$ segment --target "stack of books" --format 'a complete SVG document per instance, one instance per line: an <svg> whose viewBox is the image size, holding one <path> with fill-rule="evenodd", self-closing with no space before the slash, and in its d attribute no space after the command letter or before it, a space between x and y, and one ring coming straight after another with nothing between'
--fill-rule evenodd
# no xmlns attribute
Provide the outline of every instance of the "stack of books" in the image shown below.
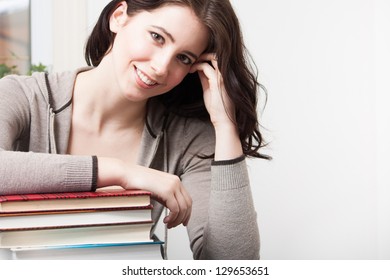
<svg viewBox="0 0 390 280"><path fill-rule="evenodd" d="M0 258L7 259L162 259L161 247L162 242L150 234L153 225L151 214L152 206L149 192L138 190L125 190L121 188L104 188L94 192L55 193L0 196Z"/></svg>

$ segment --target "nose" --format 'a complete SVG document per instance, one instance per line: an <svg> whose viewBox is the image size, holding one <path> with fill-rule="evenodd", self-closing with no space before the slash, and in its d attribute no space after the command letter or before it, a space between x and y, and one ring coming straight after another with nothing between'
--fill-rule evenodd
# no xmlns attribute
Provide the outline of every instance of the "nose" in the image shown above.
<svg viewBox="0 0 390 280"><path fill-rule="evenodd" d="M168 75L171 61L171 57L169 55L162 53L157 53L153 58L151 62L151 67L155 74L156 75L160 77L164 77Z"/></svg>

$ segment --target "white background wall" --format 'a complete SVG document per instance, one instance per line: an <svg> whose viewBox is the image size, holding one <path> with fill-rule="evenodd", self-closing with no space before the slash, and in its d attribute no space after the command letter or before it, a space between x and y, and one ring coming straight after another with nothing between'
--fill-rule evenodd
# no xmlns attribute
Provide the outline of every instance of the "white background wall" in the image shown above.
<svg viewBox="0 0 390 280"><path fill-rule="evenodd" d="M377 169L378 207L378 258L390 259L390 177L389 173L390 159L390 112L389 108L390 100L390 86L389 82L390 73L389 69L390 61L390 56L389 52L390 46L390 20L389 16L390 8L390 3L386 0L379 0L375 2L375 34L376 38L375 43L375 82L376 96L377 100L376 105L377 151Z"/></svg>
<svg viewBox="0 0 390 280"><path fill-rule="evenodd" d="M262 115L262 123L267 129L265 136L270 142L266 151L274 157L273 161L248 160L255 203L258 210L262 244L261 254L263 259L390 259L390 178L388 174L390 154L389 110L390 92L388 82L389 49L390 3L385 0L329 0L325 1L299 0L294 1L280 0L232 0L242 24L247 45L259 68L260 80L268 89L268 104ZM82 22L84 30L68 24L75 14L69 12L66 22L56 21L72 32L80 31L81 37L68 36L62 43L67 45L66 61L79 57L71 65L59 62L58 56L63 55L52 47L57 43L50 43L50 33L36 32L33 38L33 61L56 62L54 70L77 67L84 63L81 58L84 43L80 38L86 34L94 16L107 1L97 1L77 0L86 12ZM169 232L169 258L174 259L191 259L191 253L186 246L188 239L182 226ZM44 12L40 7L40 15L33 17L33 21L42 28L50 29L50 15L57 10L49 5L47 15L49 21L43 22ZM43 42L49 38L47 45L39 46L39 42ZM34 0L47 2L51 0Z"/></svg>
<svg viewBox="0 0 390 280"><path fill-rule="evenodd" d="M262 257L268 259L363 259L390 258L390 184L388 172L390 117L387 107L390 103L389 88L386 80L389 58L389 26L388 22L389 2L383 1L348 0L312 1L308 0L288 1L259 1L254 5L243 5L243 1L233 1L242 20L248 44L260 69L261 78L269 92L269 102L263 116L263 124L269 129L270 151L274 158L272 162L255 161L250 164L262 235Z"/></svg>

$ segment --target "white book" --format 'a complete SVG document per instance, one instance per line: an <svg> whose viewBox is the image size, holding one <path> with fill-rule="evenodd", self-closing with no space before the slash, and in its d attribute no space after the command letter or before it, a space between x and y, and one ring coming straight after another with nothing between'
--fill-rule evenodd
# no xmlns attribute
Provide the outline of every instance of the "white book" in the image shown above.
<svg viewBox="0 0 390 280"><path fill-rule="evenodd" d="M0 247L55 246L73 245L94 244L107 244L118 243L141 242L147 242L151 241L150 237L150 233L153 223L152 221L145 223L115 224L99 225L79 226L48 228L31 229L21 230L10 230L0 231Z"/></svg>

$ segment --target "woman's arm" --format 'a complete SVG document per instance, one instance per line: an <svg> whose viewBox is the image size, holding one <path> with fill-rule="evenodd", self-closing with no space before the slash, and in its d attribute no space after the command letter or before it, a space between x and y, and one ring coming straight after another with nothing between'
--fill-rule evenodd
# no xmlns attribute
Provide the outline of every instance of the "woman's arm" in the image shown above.
<svg viewBox="0 0 390 280"><path fill-rule="evenodd" d="M215 146L215 160L228 160L236 158L243 154L242 146L239 137L237 126L235 119L235 110L234 106L226 92L223 79L218 67L218 63L214 54L204 54L199 59L199 63L194 64L191 70L193 72L198 71L202 86L205 105L215 130L216 141Z"/></svg>
<svg viewBox="0 0 390 280"><path fill-rule="evenodd" d="M231 160L221 161L215 161L198 157L198 155L211 154L215 141L213 127L204 127L199 128L189 127L192 138L194 130L200 132L192 139L190 147L186 147L187 151L183 165L182 183L188 191L193 201L191 218L188 224L187 229L193 253L194 259L259 259L260 241L256 210L254 206L246 163L243 156Z"/></svg>
<svg viewBox="0 0 390 280"><path fill-rule="evenodd" d="M37 193L60 192L87 191L91 191L93 184L92 172L93 161L91 156L74 156L50 154L41 153L23 152L5 151L0 149L0 195L15 194Z"/></svg>
<svg viewBox="0 0 390 280"><path fill-rule="evenodd" d="M177 176L153 169L133 164L134 165L126 164L118 159L98 157L98 176L97 187L101 187L113 185L118 185L128 189L134 188L146 190L152 192L152 197L168 208L170 212L168 216L164 218L164 222L170 228L174 227L182 223L186 226L190 218L192 209L192 200L180 180Z"/></svg>
<svg viewBox="0 0 390 280"><path fill-rule="evenodd" d="M246 164L235 118L235 109L225 90L223 79L219 71L217 61L213 54L205 54L200 58L200 62L194 65L191 71L198 71L203 87L205 104L210 116L215 135L215 152L214 161L211 162L211 171L207 168L210 164L205 160L191 160L191 165L187 167L188 172L183 175L183 184L188 187L193 200L193 214L188 227L194 258L199 259L259 259L260 243L256 212L254 206ZM206 148L208 143L204 143L207 137L197 137L203 144Z"/></svg>
<svg viewBox="0 0 390 280"><path fill-rule="evenodd" d="M26 93L29 88L12 77L6 77L0 80L0 194L9 194L57 192L86 191L90 191L92 187L92 156L78 157L71 157L64 155L57 155L34 152L28 152L32 136L38 131L31 131L30 122L31 124L31 112L29 100ZM47 139L47 135L42 135L42 138L34 140L42 142ZM48 131L45 127L42 127L41 133ZM32 102L37 102L31 96Z"/></svg>

